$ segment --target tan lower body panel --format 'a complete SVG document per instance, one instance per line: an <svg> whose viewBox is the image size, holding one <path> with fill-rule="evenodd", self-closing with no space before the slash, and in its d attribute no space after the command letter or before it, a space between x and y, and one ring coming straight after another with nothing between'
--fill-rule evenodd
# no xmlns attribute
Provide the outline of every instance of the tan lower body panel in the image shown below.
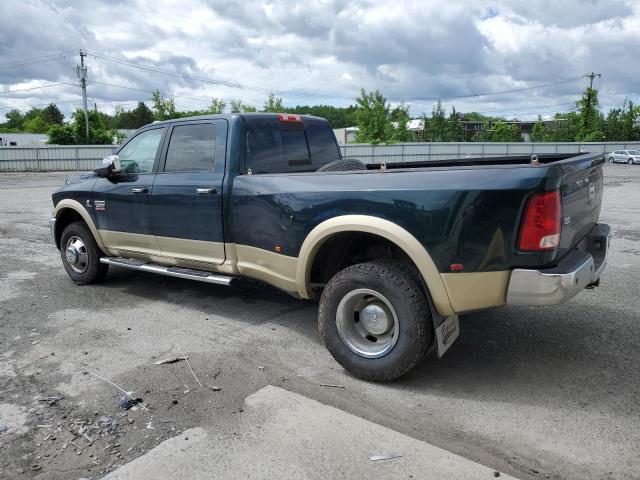
<svg viewBox="0 0 640 480"><path fill-rule="evenodd" d="M122 250L142 253L143 254L160 254L161 251L155 236L135 233L105 230L99 230L99 233L105 246L109 251L116 250Z"/></svg>
<svg viewBox="0 0 640 480"><path fill-rule="evenodd" d="M150 261L166 265L173 265L229 274L238 274L264 281L290 293L298 294L300 286L297 281L298 258L284 255L255 247L237 244L228 244L140 234L102 230L98 231L109 254ZM446 273L440 275L452 308L456 313L466 311L505 305L510 271L461 273ZM228 254L225 261L225 247Z"/></svg>
<svg viewBox="0 0 640 480"><path fill-rule="evenodd" d="M225 259L225 252L224 243L220 242L212 242L197 240L156 236L157 241L163 256L191 261L218 264L222 264Z"/></svg>
<svg viewBox="0 0 640 480"><path fill-rule="evenodd" d="M504 305L506 302L506 294L510 277L510 271L498 271L494 272L458 273L447 273L441 274L448 295L452 306L456 313Z"/></svg>
<svg viewBox="0 0 640 480"><path fill-rule="evenodd" d="M251 246L236 244L235 249L237 256L237 266L240 273L249 277L260 279L281 289L293 293L297 293L296 272L298 258L288 256Z"/></svg>

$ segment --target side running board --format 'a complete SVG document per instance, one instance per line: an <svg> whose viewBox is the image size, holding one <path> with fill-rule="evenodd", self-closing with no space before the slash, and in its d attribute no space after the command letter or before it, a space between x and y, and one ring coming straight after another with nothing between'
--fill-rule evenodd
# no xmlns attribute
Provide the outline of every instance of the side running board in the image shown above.
<svg viewBox="0 0 640 480"><path fill-rule="evenodd" d="M169 267L157 264L149 263L138 260L119 257L104 257L100 258L100 263L141 271L175 277L228 286L237 278L235 277L227 276L215 274L207 271L177 267Z"/></svg>

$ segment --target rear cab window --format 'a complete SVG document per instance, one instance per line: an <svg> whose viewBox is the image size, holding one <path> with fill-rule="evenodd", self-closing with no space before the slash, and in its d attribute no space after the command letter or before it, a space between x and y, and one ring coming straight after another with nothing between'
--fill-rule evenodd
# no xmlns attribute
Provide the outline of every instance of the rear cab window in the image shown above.
<svg viewBox="0 0 640 480"><path fill-rule="evenodd" d="M284 120L280 120L279 115L269 114L263 115L252 115L244 117L246 134L245 171L250 169L252 174L310 172L315 171L324 165L340 158L340 152L332 130L328 122L320 118L285 115Z"/></svg>
<svg viewBox="0 0 640 480"><path fill-rule="evenodd" d="M211 123L197 123L191 124L177 125L173 127L167 150L164 172L212 171L214 167L216 144L216 127Z"/></svg>

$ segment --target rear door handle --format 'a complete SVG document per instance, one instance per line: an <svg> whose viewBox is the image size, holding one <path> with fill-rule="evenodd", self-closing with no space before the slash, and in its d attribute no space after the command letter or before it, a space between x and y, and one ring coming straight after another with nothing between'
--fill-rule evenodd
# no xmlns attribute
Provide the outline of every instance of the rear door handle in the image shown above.
<svg viewBox="0 0 640 480"><path fill-rule="evenodd" d="M218 191L214 188L197 188L196 190L197 194L201 195L205 195L214 194Z"/></svg>
<svg viewBox="0 0 640 480"><path fill-rule="evenodd" d="M146 187L135 187L137 188L132 188L132 193L139 194L147 194L149 193L149 189Z"/></svg>

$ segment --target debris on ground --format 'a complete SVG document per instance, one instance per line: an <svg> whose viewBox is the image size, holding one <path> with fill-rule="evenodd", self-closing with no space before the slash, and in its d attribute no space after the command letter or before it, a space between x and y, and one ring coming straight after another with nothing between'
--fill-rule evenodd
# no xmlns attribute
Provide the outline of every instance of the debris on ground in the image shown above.
<svg viewBox="0 0 640 480"><path fill-rule="evenodd" d="M201 388L205 388L204 387L197 377L192 368L189 362L188 358L184 353L180 347L181 346L177 346L177 347L185 361L191 373L198 384Z"/></svg>
<svg viewBox="0 0 640 480"><path fill-rule="evenodd" d="M221 389L221 387L216 385L212 385L208 387L213 391L220 391Z"/></svg>
<svg viewBox="0 0 640 480"><path fill-rule="evenodd" d="M64 397L62 396L46 396L48 397L39 398L38 401L45 402L47 402L49 406L55 406L59 401L64 399Z"/></svg>
<svg viewBox="0 0 640 480"><path fill-rule="evenodd" d="M119 406L124 409L127 410L131 409L134 406L140 404L141 406L142 400L141 398L135 398L128 394L123 396L119 399Z"/></svg>
<svg viewBox="0 0 640 480"><path fill-rule="evenodd" d="M320 383L319 386L334 388L345 388L345 386L344 385L332 384L324 383Z"/></svg>
<svg viewBox="0 0 640 480"><path fill-rule="evenodd" d="M184 356L179 356L177 357L173 357L160 360L159 360L153 363L156 365L169 364L176 363L182 360L186 360L190 357Z"/></svg>
<svg viewBox="0 0 640 480"><path fill-rule="evenodd" d="M0 433L7 431L9 428L8 426L4 425L0 425Z"/></svg>
<svg viewBox="0 0 640 480"><path fill-rule="evenodd" d="M91 371L87 370L86 373L88 373L95 377L100 379L110 384L118 389L124 393L129 399L135 401L130 406L126 407L122 405L122 397L120 400L120 406L123 408L128 409L136 405L140 405L143 409L148 411L149 409L142 403L142 399L133 397L132 394L134 392L128 392L118 385L111 381Z"/></svg>
<svg viewBox="0 0 640 480"><path fill-rule="evenodd" d="M402 454L398 453L390 453L388 454L372 455L370 458L371 461L375 461L388 460L402 457Z"/></svg>

